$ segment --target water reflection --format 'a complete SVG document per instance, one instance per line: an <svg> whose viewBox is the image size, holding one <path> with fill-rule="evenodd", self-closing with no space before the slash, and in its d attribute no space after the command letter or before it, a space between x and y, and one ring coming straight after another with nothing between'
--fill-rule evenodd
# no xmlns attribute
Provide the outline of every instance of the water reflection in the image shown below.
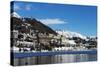
<svg viewBox="0 0 100 67"><path fill-rule="evenodd" d="M95 54L96 55L92 54L68 54L66 55L62 55L48 56L38 56L34 57L20 58L14 59L14 64L15 66L26 65L30 65L43 64L48 64L61 63L65 63L78 62L92 61L96 61L97 59L97 55Z"/></svg>

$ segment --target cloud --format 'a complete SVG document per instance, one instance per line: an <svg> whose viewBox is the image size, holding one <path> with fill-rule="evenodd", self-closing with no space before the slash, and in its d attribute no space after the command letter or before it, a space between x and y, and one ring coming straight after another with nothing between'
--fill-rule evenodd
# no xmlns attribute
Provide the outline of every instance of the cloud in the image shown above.
<svg viewBox="0 0 100 67"><path fill-rule="evenodd" d="M15 10L20 10L21 9L18 5L14 5L14 10L17 11Z"/></svg>
<svg viewBox="0 0 100 67"><path fill-rule="evenodd" d="M18 5L14 5L14 9L15 11L24 9L28 11L31 10L31 5L25 5L22 7Z"/></svg>
<svg viewBox="0 0 100 67"><path fill-rule="evenodd" d="M25 8L27 10L31 10L31 5L26 5Z"/></svg>
<svg viewBox="0 0 100 67"><path fill-rule="evenodd" d="M55 24L64 24L68 23L64 21L57 18L53 19L37 19L40 21L44 24L48 25Z"/></svg>

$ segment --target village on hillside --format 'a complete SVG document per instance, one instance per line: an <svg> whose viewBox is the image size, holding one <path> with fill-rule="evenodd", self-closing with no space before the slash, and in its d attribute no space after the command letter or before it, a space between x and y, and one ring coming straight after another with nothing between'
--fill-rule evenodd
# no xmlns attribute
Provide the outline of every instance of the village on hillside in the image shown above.
<svg viewBox="0 0 100 67"><path fill-rule="evenodd" d="M11 42L12 40L11 45L11 51L14 52L45 52L54 51L52 52L57 51L81 51L96 50L97 48L97 37L88 37L74 36L78 34L72 34L70 31L71 35L67 32L62 30L61 31L57 31L53 30L53 29L37 20L38 19L32 18L26 18L28 17L22 18L21 16L21 18L17 16L16 18L15 14L17 13L12 13L11 16Z"/></svg>

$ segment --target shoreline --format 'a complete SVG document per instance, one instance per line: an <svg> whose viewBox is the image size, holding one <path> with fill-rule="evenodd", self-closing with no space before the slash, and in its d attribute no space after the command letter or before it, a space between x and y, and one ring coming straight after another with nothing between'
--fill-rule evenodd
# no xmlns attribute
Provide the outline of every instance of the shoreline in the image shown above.
<svg viewBox="0 0 100 67"><path fill-rule="evenodd" d="M15 52L11 52L11 54L13 57L14 58L23 58L27 57L40 56L47 56L58 55L71 54L97 54L97 50L90 50L86 51L59 51L51 52L53 51L45 52L19 52L21 53Z"/></svg>

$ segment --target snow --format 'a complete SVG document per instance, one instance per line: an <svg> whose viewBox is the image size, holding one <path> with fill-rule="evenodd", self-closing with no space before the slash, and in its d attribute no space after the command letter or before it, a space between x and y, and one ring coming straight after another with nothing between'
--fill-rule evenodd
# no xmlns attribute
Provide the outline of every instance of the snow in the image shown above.
<svg viewBox="0 0 100 67"><path fill-rule="evenodd" d="M19 51L19 48L14 46L14 47L11 48L11 51L12 49L15 53L15 51Z"/></svg>
<svg viewBox="0 0 100 67"><path fill-rule="evenodd" d="M70 31L57 31L57 33L64 36L68 38L77 37L79 37L83 39L87 39L85 38L87 37L79 33Z"/></svg>
<svg viewBox="0 0 100 67"><path fill-rule="evenodd" d="M21 17L18 13L14 12L11 14L12 17L21 18Z"/></svg>
<svg viewBox="0 0 100 67"><path fill-rule="evenodd" d="M76 45L74 44L76 44L74 40L67 40L67 43L70 44Z"/></svg>
<svg viewBox="0 0 100 67"><path fill-rule="evenodd" d="M90 38L96 38L98 36L90 36Z"/></svg>
<svg viewBox="0 0 100 67"><path fill-rule="evenodd" d="M52 51L62 51L69 50L73 50L73 47L58 47L60 48L55 47Z"/></svg>

